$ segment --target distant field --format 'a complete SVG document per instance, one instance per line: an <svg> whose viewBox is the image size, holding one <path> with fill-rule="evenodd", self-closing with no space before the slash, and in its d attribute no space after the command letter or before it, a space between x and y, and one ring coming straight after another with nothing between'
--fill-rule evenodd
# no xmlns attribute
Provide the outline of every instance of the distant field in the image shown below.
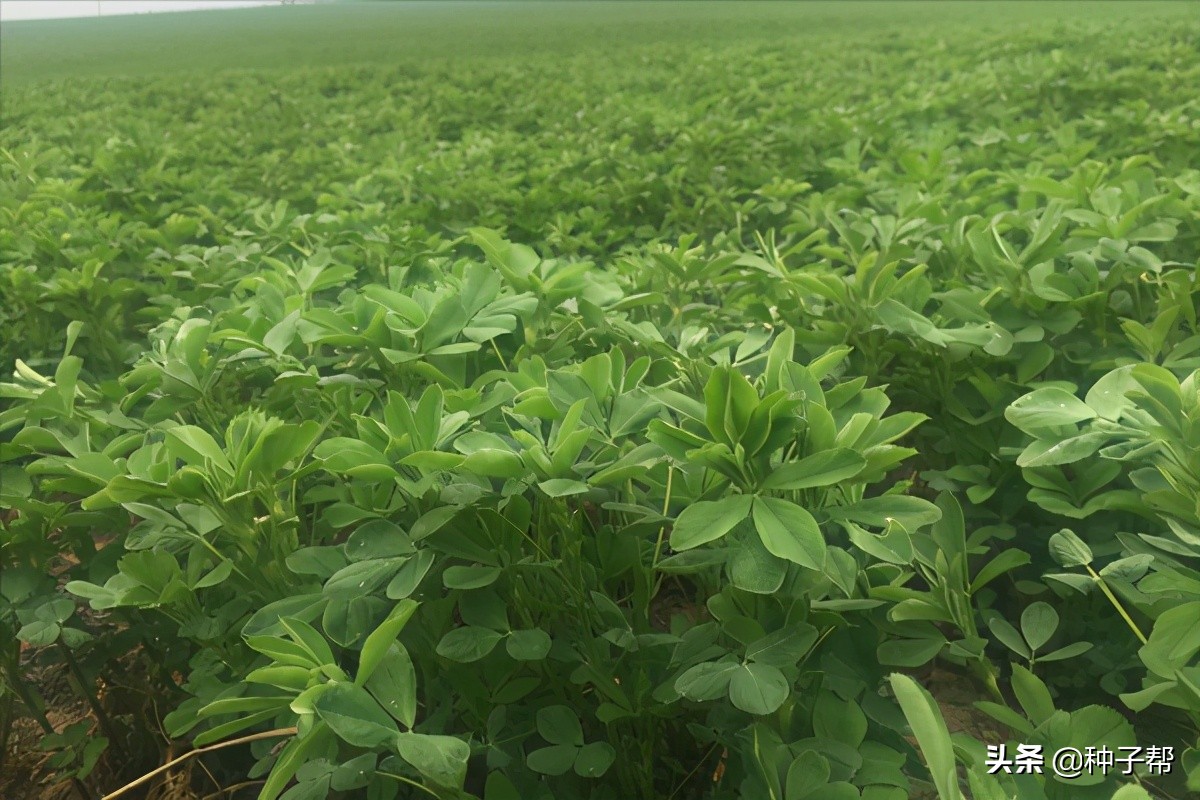
<svg viewBox="0 0 1200 800"><path fill-rule="evenodd" d="M1193 3L1083 3L1073 2L925 3L839 2L788 3L730 2L389 2L262 8L8 23L0 35L0 64L5 85L75 77L144 75L204 70L260 68L289 69L357 63L416 63L477 57L509 57L534 52L567 54L657 43L667 46L719 44L740 40L774 42L782 39L840 35L857 36L888 29L971 24L983 32L1019 25L1046 25L1062 20L1107 18L1116 23L1152 14L1195 18L1199 8Z"/></svg>

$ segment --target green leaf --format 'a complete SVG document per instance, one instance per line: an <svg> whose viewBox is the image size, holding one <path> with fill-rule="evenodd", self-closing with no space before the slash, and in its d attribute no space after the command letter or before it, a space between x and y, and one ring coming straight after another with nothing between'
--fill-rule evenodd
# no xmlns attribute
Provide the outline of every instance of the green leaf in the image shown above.
<svg viewBox="0 0 1200 800"><path fill-rule="evenodd" d="M774 666L764 663L749 663L741 665L733 672L729 685L729 699L734 706L748 713L759 715L771 714L779 708L790 694L791 688L789 682L780 670Z"/></svg>
<svg viewBox="0 0 1200 800"><path fill-rule="evenodd" d="M507 651L512 658L519 661L537 661L543 659L548 655L552 645L551 637L544 631L540 629L530 629L526 630L511 631L505 642Z"/></svg>
<svg viewBox="0 0 1200 800"><path fill-rule="evenodd" d="M277 717L282 713L284 707L280 707L244 714L229 722L208 729L194 737L193 742L195 746L200 747L223 740L241 731Z"/></svg>
<svg viewBox="0 0 1200 800"><path fill-rule="evenodd" d="M774 555L805 567L819 571L825 566L826 544L816 521L809 512L792 502L778 498L766 497L756 497L753 503L752 511L755 528L765 548Z"/></svg>
<svg viewBox="0 0 1200 800"><path fill-rule="evenodd" d="M284 617L279 620L280 624L297 644L301 645L312 657L318 665L333 664L335 660L331 648L323 635L305 621L297 618Z"/></svg>
<svg viewBox="0 0 1200 800"><path fill-rule="evenodd" d="M275 696L255 696L218 699L206 704L197 714L198 719L204 719L215 716L284 708L292 698L287 695L277 695Z"/></svg>
<svg viewBox="0 0 1200 800"><path fill-rule="evenodd" d="M857 749L863 744L868 728L867 717L856 702L839 698L831 691L822 691L817 698L813 714L814 735L821 738L838 741Z"/></svg>
<svg viewBox="0 0 1200 800"><path fill-rule="evenodd" d="M463 664L479 660L488 656L504 636L500 632L477 626L466 626L451 630L441 639L436 648L438 655Z"/></svg>
<svg viewBox="0 0 1200 800"><path fill-rule="evenodd" d="M830 485L854 477L866 466L866 459L856 451L846 448L838 448L817 453L795 462L786 463L773 470L762 483L762 489L790 491Z"/></svg>
<svg viewBox="0 0 1200 800"><path fill-rule="evenodd" d="M1125 411L1134 407L1135 403L1126 396L1128 392L1140 387L1131 374L1132 364L1114 370L1101 377L1092 387L1085 397L1086 404L1095 411L1098 416L1116 422Z"/></svg>
<svg viewBox="0 0 1200 800"><path fill-rule="evenodd" d="M1075 463L1091 456L1107 443L1112 436L1102 432L1084 434L1064 439L1038 439L1027 446L1017 457L1016 462L1019 467L1030 468L1070 464Z"/></svg>
<svg viewBox="0 0 1200 800"><path fill-rule="evenodd" d="M880 644L877 649L877 659L880 664L911 668L920 666L929 662L945 647L945 641L941 639L926 638L928 639L895 639L886 641Z"/></svg>
<svg viewBox="0 0 1200 800"><path fill-rule="evenodd" d="M805 750L794 759L787 770L785 800L805 800L813 795L812 793L828 785L830 776L830 763L825 757L814 750Z"/></svg>
<svg viewBox="0 0 1200 800"><path fill-rule="evenodd" d="M550 479L552 480L541 481L538 485L543 492L550 497L562 497L585 493L590 490L586 483L580 481L567 479Z"/></svg>
<svg viewBox="0 0 1200 800"><path fill-rule="evenodd" d="M573 745L553 745L548 747L538 749L530 752L526 758L528 768L538 773L555 776L564 774L572 769L578 754L579 748Z"/></svg>
<svg viewBox="0 0 1200 800"><path fill-rule="evenodd" d="M440 786L461 789L465 780L470 751L470 747L465 741L451 736L421 734L407 732L396 735L395 746L398 754L424 776Z"/></svg>
<svg viewBox="0 0 1200 800"><path fill-rule="evenodd" d="M348 683L340 682L329 686L315 701L313 705L316 713L339 738L354 746L368 748L373 748L393 742L400 733L394 720L383 710L372 696L364 688Z"/></svg>
<svg viewBox="0 0 1200 800"><path fill-rule="evenodd" d="M973 595L989 583L1002 575L1031 562L1031 556L1024 551L1013 548L1005 550L998 555L981 568L970 584L969 592Z"/></svg>
<svg viewBox="0 0 1200 800"><path fill-rule="evenodd" d="M289 705L289 709L294 713L302 717L309 716L315 718L314 702L336 682L326 678L326 682L314 684L298 694Z"/></svg>
<svg viewBox="0 0 1200 800"><path fill-rule="evenodd" d="M298 772L298 781L281 796L280 800L328 800L331 780L331 772L322 764L318 767L319 762L313 762L311 772L304 767ZM310 774L301 779L307 770Z"/></svg>
<svg viewBox="0 0 1200 800"><path fill-rule="evenodd" d="M364 287L362 291L364 296L384 307L412 326L412 330L419 328L425 321L427 316L425 311L420 304L406 295L385 288L377 285L369 285Z"/></svg>
<svg viewBox="0 0 1200 800"><path fill-rule="evenodd" d="M401 600L386 619L366 637L360 654L358 670L355 679L355 685L364 686L375 669L383 659L401 631L416 611L418 604L410 600Z"/></svg>
<svg viewBox="0 0 1200 800"><path fill-rule="evenodd" d="M281 355L288 346L295 340L301 312L297 310L290 313L268 331L263 338L263 345L275 355Z"/></svg>
<svg viewBox="0 0 1200 800"><path fill-rule="evenodd" d="M732 446L734 442L730 440L730 436L725 427L725 422L730 402L730 377L734 370L729 367L720 367L713 370L704 388L705 424L713 440Z"/></svg>
<svg viewBox="0 0 1200 800"><path fill-rule="evenodd" d="M1059 565L1068 568L1088 565L1093 561L1094 557L1089 547L1072 531L1068 529L1062 529L1050 537L1049 544L1050 554Z"/></svg>
<svg viewBox="0 0 1200 800"><path fill-rule="evenodd" d="M1021 617L1021 631L1030 648L1036 651L1049 641L1059 626L1059 616L1052 606L1042 601L1034 602L1024 610Z"/></svg>
<svg viewBox="0 0 1200 800"><path fill-rule="evenodd" d="M689 699L700 702L714 700L726 695L734 672L740 669L740 664L734 661L722 661L720 662L702 662L691 667L679 676L674 685L675 690L681 695Z"/></svg>
<svg viewBox="0 0 1200 800"><path fill-rule="evenodd" d="M373 519L360 524L342 547L310 548L311 549L326 549L343 552L350 561L359 562L368 560L383 559L414 555L414 547L410 539L398 525L387 520ZM331 574L346 565L345 560L329 573Z"/></svg>
<svg viewBox="0 0 1200 800"><path fill-rule="evenodd" d="M257 636L268 636L281 634L284 630L279 621L283 618L294 618L310 621L320 616L327 601L318 594L299 594L268 604L255 612L245 624L242 631L244 637Z"/></svg>
<svg viewBox="0 0 1200 800"><path fill-rule="evenodd" d="M305 689L312 678L312 670L304 667L283 665L262 667L248 673L244 679L247 683L260 683L299 692Z"/></svg>
<svg viewBox="0 0 1200 800"><path fill-rule="evenodd" d="M414 542L419 541L438 531L456 516L461 509L456 506L443 506L434 509L421 516L412 526L409 531L409 537Z"/></svg>
<svg viewBox="0 0 1200 800"><path fill-rule="evenodd" d="M711 549L687 551L662 559L657 566L657 570L670 574L694 574L725 563L728 554L726 548L715 548Z"/></svg>
<svg viewBox="0 0 1200 800"><path fill-rule="evenodd" d="M400 568L386 586L385 593L389 599L399 599L406 598L414 593L434 563L435 557L433 552L429 550L422 550L417 553Z"/></svg>
<svg viewBox="0 0 1200 800"><path fill-rule="evenodd" d="M969 767L967 772L968 784L972 800L1013 800L1012 794L1008 793L994 775L988 774L981 764Z"/></svg>
<svg viewBox="0 0 1200 800"><path fill-rule="evenodd" d="M494 448L483 448L475 451L466 456L461 465L462 469L480 476L495 478L520 478L530 473L519 455L511 451Z"/></svg>
<svg viewBox="0 0 1200 800"><path fill-rule="evenodd" d="M509 631L511 627L508 617L508 607L500 595L488 589L465 593L458 601L459 617L469 626L476 626L500 632Z"/></svg>
<svg viewBox="0 0 1200 800"><path fill-rule="evenodd" d="M280 664L296 666L307 668L313 668L321 666L322 662L314 658L309 650L298 644L279 637L263 636L248 636L244 638L249 647L268 656Z"/></svg>
<svg viewBox="0 0 1200 800"><path fill-rule="evenodd" d="M1087 595L1094 585L1094 582L1090 576L1071 573L1044 573L1043 578L1065 585L1078 592Z"/></svg>
<svg viewBox="0 0 1200 800"><path fill-rule="evenodd" d="M749 645L746 650L746 659L760 663L769 664L778 667L794 667L809 651L818 638L818 632L814 627L805 623L799 623L775 631Z"/></svg>
<svg viewBox="0 0 1200 800"><path fill-rule="evenodd" d="M496 231L485 228L471 228L467 231L473 243L485 253L490 263L503 272L510 281L519 286L523 284L523 279L532 273L541 261L534 250L528 246L507 241Z"/></svg>
<svg viewBox="0 0 1200 800"><path fill-rule="evenodd" d="M365 683L365 687L387 713L408 728L413 728L417 711L416 678L415 668L406 648L398 643L392 643Z"/></svg>
<svg viewBox="0 0 1200 800"><path fill-rule="evenodd" d="M488 586L495 582L500 576L502 571L499 567L472 565L474 566L455 566L447 568L443 574L443 583L447 589L469 590Z"/></svg>
<svg viewBox="0 0 1200 800"><path fill-rule="evenodd" d="M1031 737L1035 727L1021 714L1006 705L1001 705L993 702L980 700L973 703L974 707L1005 725L1015 733L1027 738L1026 741Z"/></svg>
<svg viewBox="0 0 1200 800"><path fill-rule="evenodd" d="M424 474L432 474L454 470L464 465L465 459L461 454L430 450L424 450L409 454L400 459L399 464L414 468Z"/></svg>
<svg viewBox="0 0 1200 800"><path fill-rule="evenodd" d="M1035 434L1039 431L1066 425L1072 425L1079 422L1095 418L1098 413L1073 394L1057 387L1042 387L1015 400L1005 411L1005 416L1008 421L1026 433Z"/></svg>
<svg viewBox="0 0 1200 800"><path fill-rule="evenodd" d="M258 800L276 800L301 766L314 754L321 752L332 738L331 730L323 723L319 722L311 728L305 736L298 736L288 741L277 758L258 796Z"/></svg>
<svg viewBox="0 0 1200 800"><path fill-rule="evenodd" d="M580 748L574 762L574 770L577 775L586 778L597 778L603 776L616 759L616 750L608 742L593 742Z"/></svg>
<svg viewBox="0 0 1200 800"><path fill-rule="evenodd" d="M1173 678L1176 671L1188 665L1200 648L1200 602L1188 602L1170 609L1159 614L1146 644L1138 650L1141 660L1151 672L1164 678Z"/></svg>
<svg viewBox="0 0 1200 800"><path fill-rule="evenodd" d="M1074 657L1090 650L1093 648L1093 644L1089 642L1076 642L1059 649L1038 656L1038 662L1058 661Z"/></svg>
<svg viewBox="0 0 1200 800"><path fill-rule="evenodd" d="M367 753L342 762L330 776L330 787L338 791L345 791L364 788L369 784L375 773L377 757L376 753Z"/></svg>
<svg viewBox="0 0 1200 800"><path fill-rule="evenodd" d="M522 795L508 778L502 772L494 771L489 773L485 783L483 800L522 800Z"/></svg>
<svg viewBox="0 0 1200 800"><path fill-rule="evenodd" d="M221 447L208 432L198 427L189 425L180 425L168 430L165 437L168 447L179 458L189 464L196 466L203 466L208 462L232 477L234 470L233 466Z"/></svg>
<svg viewBox="0 0 1200 800"><path fill-rule="evenodd" d="M1029 647L1021 635L1008 621L997 615L989 619L987 624L994 636L1014 652L1026 659L1031 659L1033 655Z"/></svg>
<svg viewBox="0 0 1200 800"><path fill-rule="evenodd" d="M1041 725L1053 715L1055 710L1052 698L1046 685L1030 671L1019 664L1013 664L1012 669L1011 683L1013 691L1026 714L1036 725Z"/></svg>
<svg viewBox="0 0 1200 800"><path fill-rule="evenodd" d="M950 622L952 618L950 613L946 608L932 603L924 599L912 597L896 603L887 614L892 621L900 622L920 620Z"/></svg>
<svg viewBox="0 0 1200 800"><path fill-rule="evenodd" d="M872 527L885 528L894 525L898 525L908 532L912 532L925 525L931 524L940 519L942 512L937 506L924 499L900 495L884 495L863 500L844 506L834 506L826 510L830 518L836 520L847 520Z"/></svg>
<svg viewBox="0 0 1200 800"><path fill-rule="evenodd" d="M1118 754L1125 748L1136 747L1137 740L1132 726L1128 720L1113 708L1097 705L1089 705L1070 713L1059 712L1055 720L1041 729L1048 737L1049 750L1064 746L1071 746L1087 752L1088 748L1100 749L1105 748ZM1084 770L1083 774L1071 781L1073 785L1084 786L1101 784L1108 778L1102 770Z"/></svg>
<svg viewBox="0 0 1200 800"><path fill-rule="evenodd" d="M339 570L325 582L322 592L326 598L347 600L359 598L372 593L392 580L408 561L407 557L371 559L354 562Z"/></svg>
<svg viewBox="0 0 1200 800"><path fill-rule="evenodd" d="M539 735L551 744L582 746L584 742L582 727L576 714L568 706L556 705L538 709L536 716L536 725Z"/></svg>
<svg viewBox="0 0 1200 800"><path fill-rule="evenodd" d="M962 800L962 794L958 786L953 746L947 726L936 703L930 694L907 675L893 673L889 678L890 685L919 745L941 800Z"/></svg>
<svg viewBox="0 0 1200 800"><path fill-rule="evenodd" d="M198 589L207 588L218 585L226 580L232 573L234 565L232 561L228 560L222 560L210 571L199 579L192 587L194 590Z"/></svg>
<svg viewBox="0 0 1200 800"><path fill-rule="evenodd" d="M20 628L17 633L17 638L21 641L34 647L44 647L53 643L58 637L62 629L58 623L48 620L35 620Z"/></svg>
<svg viewBox="0 0 1200 800"><path fill-rule="evenodd" d="M351 438L337 437L321 442L313 451L314 457L321 460L328 471L372 481L384 481L396 479L398 474L387 458L380 452L364 442Z"/></svg>
<svg viewBox="0 0 1200 800"><path fill-rule="evenodd" d="M944 555L945 559L951 563L966 556L967 546L965 522L961 507L954 495L948 492L941 492L936 499L936 505L942 515L933 524L930 531L931 538Z"/></svg>
<svg viewBox="0 0 1200 800"><path fill-rule="evenodd" d="M1137 692L1120 693L1119 697L1126 706L1136 712L1140 712L1156 701L1158 697L1179 687L1177 680L1172 680L1152 684Z"/></svg>
<svg viewBox="0 0 1200 800"><path fill-rule="evenodd" d="M749 515L753 498L748 495L731 495L717 501L701 501L693 503L681 513L674 523L670 537L670 544L673 550L680 551L687 550L718 539L726 535L732 528Z"/></svg>
<svg viewBox="0 0 1200 800"><path fill-rule="evenodd" d="M1149 554L1138 554L1119 559L1108 564L1098 572L1101 577L1132 583L1141 579L1145 574L1154 561L1154 556Z"/></svg>
<svg viewBox="0 0 1200 800"><path fill-rule="evenodd" d="M726 562L726 570L731 584L741 590L757 594L770 595L778 591L786 577L790 566L788 562L773 555L765 547L756 533L730 537L729 546L720 550L706 551L715 553L720 556L720 561ZM739 527L744 526L744 522L739 523Z"/></svg>
<svg viewBox="0 0 1200 800"><path fill-rule="evenodd" d="M361 647L361 643L374 628L377 621L386 614L390 604L374 595L344 596L331 598L322 615L321 624L331 639L341 646L347 648Z"/></svg>

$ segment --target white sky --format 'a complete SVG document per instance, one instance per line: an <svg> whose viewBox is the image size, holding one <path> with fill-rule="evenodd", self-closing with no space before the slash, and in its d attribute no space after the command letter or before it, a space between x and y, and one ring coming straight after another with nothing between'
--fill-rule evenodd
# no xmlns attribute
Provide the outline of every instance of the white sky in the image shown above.
<svg viewBox="0 0 1200 800"><path fill-rule="evenodd" d="M0 0L0 21L104 16L164 11L177 11L220 8L231 8L281 4L279 0L98 0L18 0Z"/></svg>

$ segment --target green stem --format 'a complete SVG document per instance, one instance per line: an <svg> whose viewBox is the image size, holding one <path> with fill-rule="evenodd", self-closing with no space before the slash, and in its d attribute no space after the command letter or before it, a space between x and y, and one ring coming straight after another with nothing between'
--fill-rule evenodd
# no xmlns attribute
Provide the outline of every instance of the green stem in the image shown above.
<svg viewBox="0 0 1200 800"><path fill-rule="evenodd" d="M378 771L377 774L387 777L416 788L435 798L439 798L438 794L422 784L400 775L381 771Z"/></svg>
<svg viewBox="0 0 1200 800"><path fill-rule="evenodd" d="M3 700L0 706L0 774L2 774L5 760L8 753L8 743L11 731L13 718L15 716L14 709L14 698L10 696L6 696Z"/></svg>
<svg viewBox="0 0 1200 800"><path fill-rule="evenodd" d="M666 800L671 800L683 790L689 781L704 764L719 745L719 743L713 743L701 758L696 765L680 782L672 791ZM757 750L757 740L755 744Z"/></svg>
<svg viewBox="0 0 1200 800"><path fill-rule="evenodd" d="M508 371L508 366L496 343L494 337L490 342L495 353L502 367L506 371Z"/></svg>
<svg viewBox="0 0 1200 800"><path fill-rule="evenodd" d="M664 498L662 509L662 516L666 517L669 509L672 492L673 474L673 465L668 465L668 473ZM652 560L651 571L655 570L660 559L664 541L665 522L659 530Z"/></svg>
<svg viewBox="0 0 1200 800"><path fill-rule="evenodd" d="M1102 591L1143 645L1149 643L1147 638L1129 615L1123 605L1107 585L1103 578L1090 567L1090 565L1085 565L1092 578L1099 586Z"/></svg>
<svg viewBox="0 0 1200 800"><path fill-rule="evenodd" d="M27 712L38 724L46 735L55 734L54 729L45 715L43 710L43 705L38 704L33 692L14 670L9 672L12 677L11 683L18 698L25 707Z"/></svg>
<svg viewBox="0 0 1200 800"><path fill-rule="evenodd" d="M101 729L121 758L128 763L130 759L128 753L124 747L111 720L100 704L94 693L90 691L88 683L77 661L66 644L60 639L57 645L78 685L78 691L84 697L96 718Z"/></svg>
<svg viewBox="0 0 1200 800"><path fill-rule="evenodd" d="M11 684L17 696L25 707L28 713L38 724L46 735L53 735L55 731L42 709L43 707L36 703L33 692L18 675L18 665L15 659L5 659L12 663L5 664L5 670L9 676ZM69 779L73 789L81 800L90 800L90 796L86 787L79 778L74 776Z"/></svg>

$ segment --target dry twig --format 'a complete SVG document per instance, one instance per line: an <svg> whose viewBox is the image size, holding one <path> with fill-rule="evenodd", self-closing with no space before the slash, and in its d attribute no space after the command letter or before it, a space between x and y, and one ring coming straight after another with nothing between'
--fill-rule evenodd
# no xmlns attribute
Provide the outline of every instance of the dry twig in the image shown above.
<svg viewBox="0 0 1200 800"><path fill-rule="evenodd" d="M100 800L112 800L145 783L175 766L191 758L205 753L232 746L259 740L293 735L298 732L294 726L256 733L189 751L115 791L105 796Z"/></svg>

